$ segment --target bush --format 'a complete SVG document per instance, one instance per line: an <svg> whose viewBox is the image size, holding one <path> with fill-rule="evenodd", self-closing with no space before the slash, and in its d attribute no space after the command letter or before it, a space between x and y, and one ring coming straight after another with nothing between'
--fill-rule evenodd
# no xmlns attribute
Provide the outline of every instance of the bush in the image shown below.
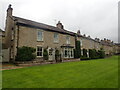
<svg viewBox="0 0 120 90"><path fill-rule="evenodd" d="M15 61L30 61L34 59L35 59L36 55L32 53L35 53L36 50L35 49L31 47L23 46L24 47L19 47L17 51L17 55L15 59L17 60Z"/></svg>
<svg viewBox="0 0 120 90"><path fill-rule="evenodd" d="M80 60L90 60L90 58L82 56L81 56Z"/></svg>
<svg viewBox="0 0 120 90"><path fill-rule="evenodd" d="M92 59L98 59L99 58L99 54L98 51L97 51L94 49L89 49L89 57Z"/></svg>
<svg viewBox="0 0 120 90"><path fill-rule="evenodd" d="M55 60L58 61L60 57L59 50L56 49L55 52Z"/></svg>
<svg viewBox="0 0 120 90"><path fill-rule="evenodd" d="M87 57L87 49L83 49L83 57Z"/></svg>
<svg viewBox="0 0 120 90"><path fill-rule="evenodd" d="M48 60L48 53L47 49L44 49L43 55L43 59L46 60Z"/></svg>
<svg viewBox="0 0 120 90"><path fill-rule="evenodd" d="M105 56L105 51L101 50L98 50L99 56L99 58L104 58Z"/></svg>
<svg viewBox="0 0 120 90"><path fill-rule="evenodd" d="M75 58L80 58L81 54L81 48L80 41L76 41L75 44L76 42L75 46L74 55Z"/></svg>
<svg viewBox="0 0 120 90"><path fill-rule="evenodd" d="M89 49L89 57L92 59L104 58L105 56L105 52L103 50L99 50L97 51L94 49Z"/></svg>

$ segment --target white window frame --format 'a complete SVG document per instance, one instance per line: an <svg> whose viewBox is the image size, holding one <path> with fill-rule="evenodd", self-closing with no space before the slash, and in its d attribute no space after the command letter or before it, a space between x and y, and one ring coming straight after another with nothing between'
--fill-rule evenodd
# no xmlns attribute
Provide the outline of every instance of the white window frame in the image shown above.
<svg viewBox="0 0 120 90"><path fill-rule="evenodd" d="M37 45L36 50L36 56L39 57L43 57L43 47L41 45ZM37 54L38 50L37 52L38 47L42 47L42 56L37 56Z"/></svg>
<svg viewBox="0 0 120 90"><path fill-rule="evenodd" d="M54 33L54 43L59 43L59 34L58 33ZM57 38L55 38L55 35L57 35Z"/></svg>
<svg viewBox="0 0 120 90"><path fill-rule="evenodd" d="M74 55L73 48L63 48L63 57L66 58L74 58ZM67 52L67 56L65 56L65 49ZM72 57L71 54L71 50L72 52ZM68 52L69 50L69 54ZM70 56L69 57L69 55L70 55Z"/></svg>
<svg viewBox="0 0 120 90"><path fill-rule="evenodd" d="M83 57L83 49L81 49L81 54Z"/></svg>
<svg viewBox="0 0 120 90"><path fill-rule="evenodd" d="M37 41L43 41L44 40L43 36L44 38L44 34L43 30L37 29ZM42 32L42 40L39 40L38 36L38 32Z"/></svg>
<svg viewBox="0 0 120 90"><path fill-rule="evenodd" d="M70 36L66 36L66 44L70 44Z"/></svg>

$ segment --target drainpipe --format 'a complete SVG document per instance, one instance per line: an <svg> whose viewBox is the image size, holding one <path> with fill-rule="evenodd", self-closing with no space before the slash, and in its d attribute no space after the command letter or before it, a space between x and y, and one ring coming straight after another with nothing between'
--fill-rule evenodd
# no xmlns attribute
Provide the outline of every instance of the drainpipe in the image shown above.
<svg viewBox="0 0 120 90"><path fill-rule="evenodd" d="M15 57L17 54L19 42L19 25L17 25L17 44L16 48L17 48L16 53Z"/></svg>

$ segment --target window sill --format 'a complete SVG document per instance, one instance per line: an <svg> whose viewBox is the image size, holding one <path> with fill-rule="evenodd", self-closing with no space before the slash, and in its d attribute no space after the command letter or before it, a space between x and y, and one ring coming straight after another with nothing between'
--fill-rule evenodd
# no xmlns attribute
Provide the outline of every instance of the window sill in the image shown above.
<svg viewBox="0 0 120 90"><path fill-rule="evenodd" d="M36 56L36 58L42 58L44 56Z"/></svg>
<svg viewBox="0 0 120 90"><path fill-rule="evenodd" d="M43 41L36 41L39 42L45 42Z"/></svg>
<svg viewBox="0 0 120 90"><path fill-rule="evenodd" d="M59 44L59 42L54 42L54 44Z"/></svg>

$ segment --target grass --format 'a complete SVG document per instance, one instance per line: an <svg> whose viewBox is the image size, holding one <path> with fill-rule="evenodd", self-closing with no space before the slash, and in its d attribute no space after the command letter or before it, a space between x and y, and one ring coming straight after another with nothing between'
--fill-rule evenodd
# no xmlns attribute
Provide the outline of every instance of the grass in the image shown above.
<svg viewBox="0 0 120 90"><path fill-rule="evenodd" d="M74 62L70 62L55 64L44 65L38 66L29 67L18 69L11 70L7 70L3 71L3 88L117 88L118 86L118 56L111 56L113 57L102 59L92 60L86 61Z"/></svg>

